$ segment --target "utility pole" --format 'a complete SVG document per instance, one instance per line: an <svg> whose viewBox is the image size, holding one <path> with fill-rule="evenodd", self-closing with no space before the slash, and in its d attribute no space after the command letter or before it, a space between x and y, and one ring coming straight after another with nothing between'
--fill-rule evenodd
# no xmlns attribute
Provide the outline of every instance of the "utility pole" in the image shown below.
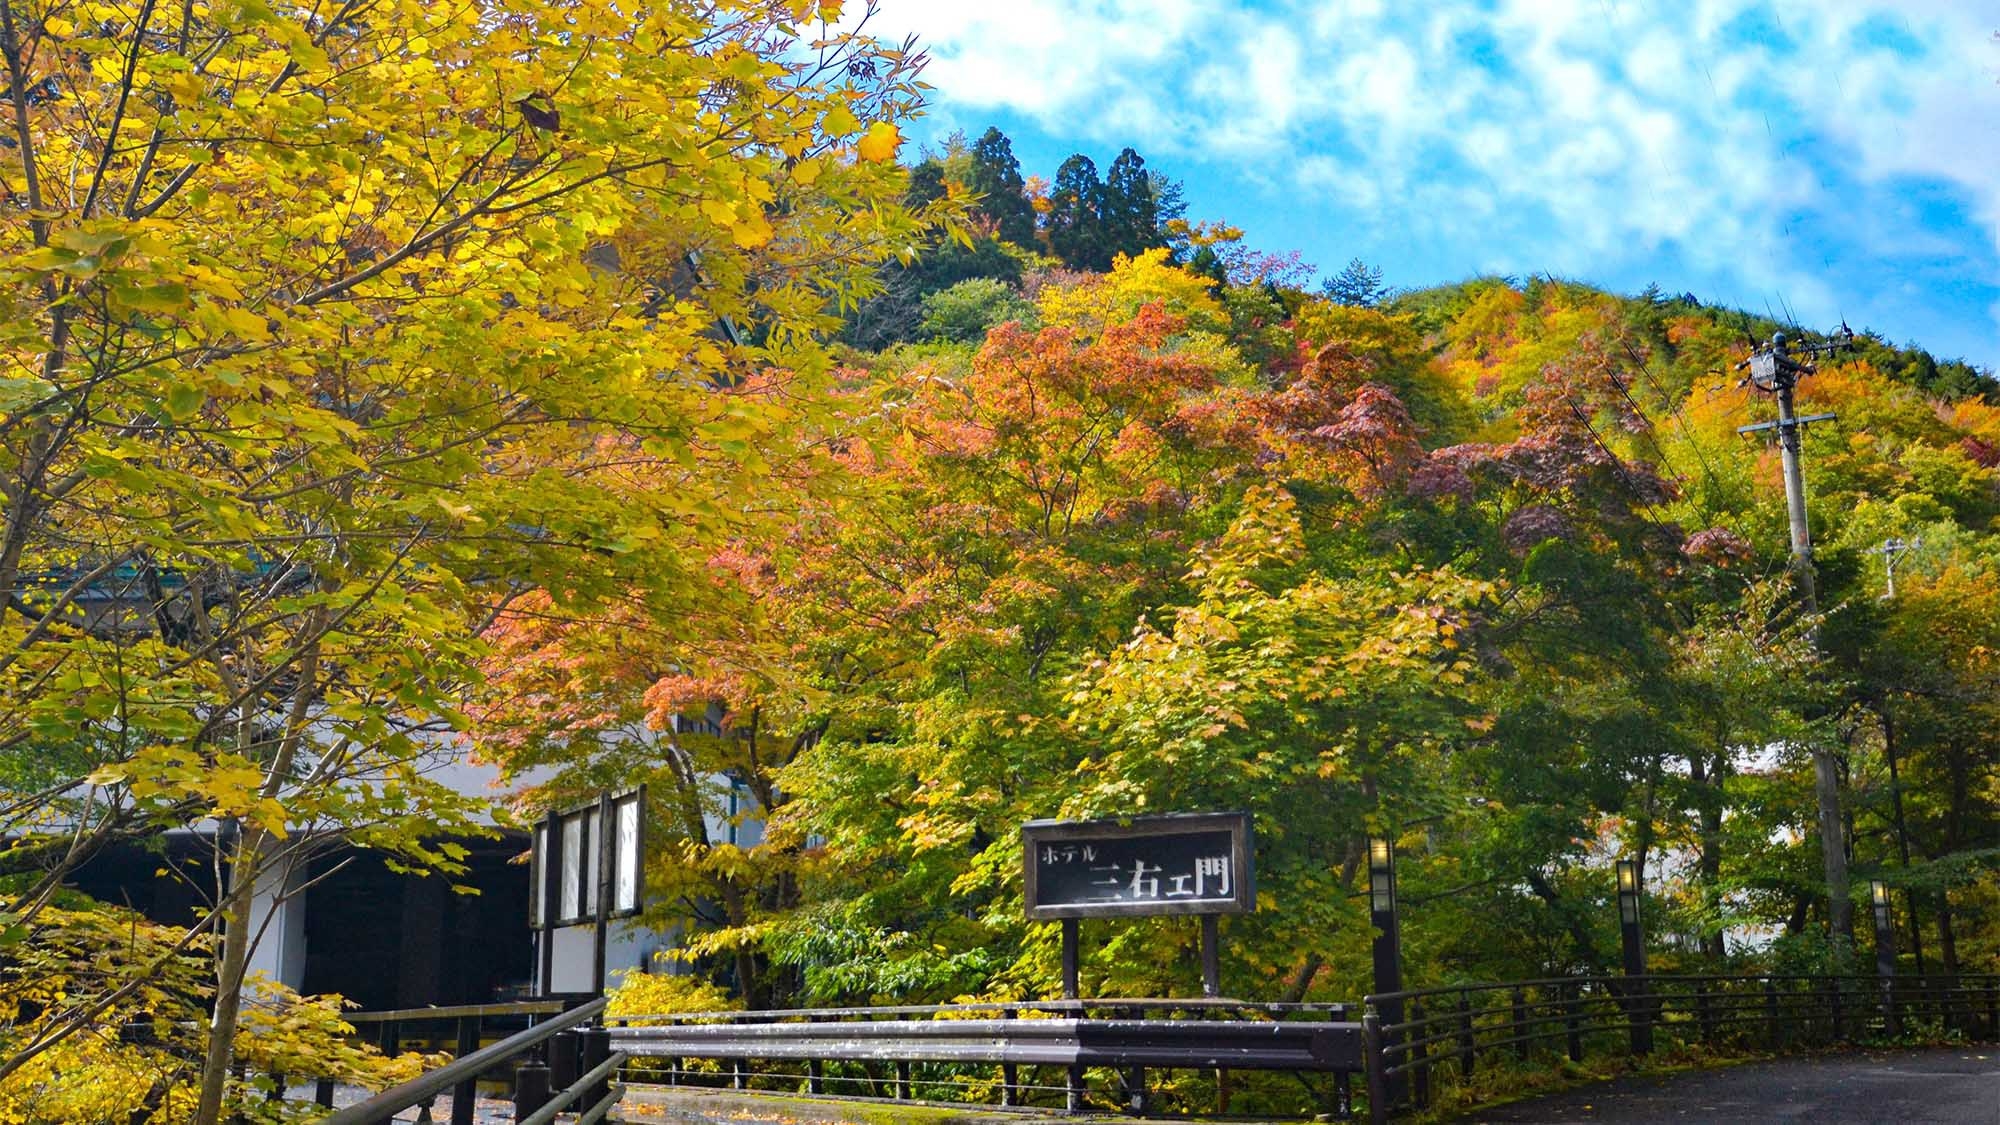
<svg viewBox="0 0 2000 1125"><path fill-rule="evenodd" d="M1906 541L1898 537L1892 537L1884 541L1881 547L1873 549L1869 552L1884 556L1885 564L1886 592L1882 600L1893 600L1896 594L1895 579L1895 571L1902 554L1922 546L1921 537Z"/></svg>
<svg viewBox="0 0 2000 1125"><path fill-rule="evenodd" d="M1787 502L1793 575L1806 614L1814 617L1818 612L1814 571L1801 460L1801 431L1810 424L1835 419L1834 413L1797 416L1793 394L1799 378L1817 371L1811 359L1852 346L1853 333L1843 324L1840 333L1823 344L1794 345L1780 332L1736 367L1750 371L1745 381L1776 398L1779 416L1777 421L1739 427L1739 434L1776 430L1780 447ZM1816 744L1810 748L1814 768L1816 799L1831 932L1853 941L1853 917L1837 763L1830 749Z"/></svg>

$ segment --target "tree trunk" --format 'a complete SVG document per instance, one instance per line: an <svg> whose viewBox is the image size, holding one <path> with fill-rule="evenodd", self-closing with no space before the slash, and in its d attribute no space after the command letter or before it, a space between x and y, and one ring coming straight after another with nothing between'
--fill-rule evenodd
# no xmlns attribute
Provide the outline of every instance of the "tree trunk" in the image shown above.
<svg viewBox="0 0 2000 1125"><path fill-rule="evenodd" d="M1317 974L1323 966L1323 959L1319 953L1313 952L1307 954L1298 971L1279 997L1281 1003L1296 1003L1302 1001Z"/></svg>
<svg viewBox="0 0 2000 1125"><path fill-rule="evenodd" d="M746 1009L757 1010L765 1006L764 998L760 994L760 984L754 952L740 942L732 955L739 985ZM725 879L721 887L725 914L731 927L739 929L747 923L747 906L742 889L732 880Z"/></svg>
<svg viewBox="0 0 2000 1125"><path fill-rule="evenodd" d="M1792 910L1786 921L1786 934L1794 936L1802 933L1808 920L1811 900L1810 896L1804 893L1800 893L1795 896Z"/></svg>
<svg viewBox="0 0 2000 1125"><path fill-rule="evenodd" d="M233 1060L233 1039L240 1015L242 986L248 961L257 863L251 844L239 835L228 868L231 884L221 908L225 922L222 951L216 972L217 991L201 1075L200 1096L192 1125L216 1125L220 1123L227 1080ZM240 830L233 820L222 825L221 832Z"/></svg>
<svg viewBox="0 0 2000 1125"><path fill-rule="evenodd" d="M1854 940L1853 913L1846 850L1846 834L1839 794L1838 762L1830 749L1814 746L1811 751L1813 764L1824 875L1827 889L1829 930L1837 941L1844 940L1850 949Z"/></svg>
<svg viewBox="0 0 2000 1125"><path fill-rule="evenodd" d="M1698 865L1704 906L1713 915L1719 915L1721 908L1721 892L1723 769L1718 759L1711 780L1705 754L1695 753L1688 757L1690 775L1699 799L1699 848ZM1703 950L1708 958L1719 963L1727 957L1725 936L1720 928L1702 937Z"/></svg>
<svg viewBox="0 0 2000 1125"><path fill-rule="evenodd" d="M1954 739L1946 745L1947 770L1950 786L1945 827L1944 854L1956 854L1962 845L1970 800L1969 790L1971 770L1959 743ZM1959 971L1959 960L1949 898L1949 887L1942 887L1937 892L1937 910L1941 955L1946 973L1955 974Z"/></svg>
<svg viewBox="0 0 2000 1125"><path fill-rule="evenodd" d="M1892 714L1885 700L1878 707L1882 729L1885 757L1889 773L1896 833L1902 868L1906 870L1911 866L1912 856L1900 778L1895 725ZM1913 888L1907 891L1912 950L1919 976L1926 972L1920 913L1918 909L1919 894Z"/></svg>
<svg viewBox="0 0 2000 1125"><path fill-rule="evenodd" d="M1955 977L1960 971L1960 966L1948 891L1939 890L1936 900L1936 914L1944 973Z"/></svg>
<svg viewBox="0 0 2000 1125"><path fill-rule="evenodd" d="M1531 888L1551 909L1561 914L1577 956L1582 964L1593 969L1600 969L1605 964L1600 958L1588 930L1572 912L1563 909L1561 896L1539 871L1531 871L1526 875Z"/></svg>

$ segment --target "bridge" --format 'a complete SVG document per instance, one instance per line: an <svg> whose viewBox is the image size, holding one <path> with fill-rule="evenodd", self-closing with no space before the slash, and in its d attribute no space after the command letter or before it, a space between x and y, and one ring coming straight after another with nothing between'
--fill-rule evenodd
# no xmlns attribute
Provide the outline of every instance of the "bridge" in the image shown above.
<svg viewBox="0 0 2000 1125"><path fill-rule="evenodd" d="M475 1108L482 1081L503 1099L501 1121L546 1125L572 1113L577 1125L617 1119L621 1098L654 1103L724 1091L736 1099L827 1098L826 1106L940 1106L1031 1118L1088 1114L1366 1118L1377 1123L1441 1107L1466 1110L1517 1095L1586 1060L1703 1059L1800 1053L1845 1044L1886 1043L1907 1035L2000 1040L2000 975L1937 977L1646 974L1458 985L1367 996L1357 1004L1278 1004L1230 1000L1108 999L930 1006L608 1015L604 998L355 1014L350 1019L385 1050L421 1044L452 1049L455 1060L405 1084L337 1109L326 1119L336 1125L409 1120L485 1125ZM335 1105L333 1083L290 1074L273 1085Z"/></svg>

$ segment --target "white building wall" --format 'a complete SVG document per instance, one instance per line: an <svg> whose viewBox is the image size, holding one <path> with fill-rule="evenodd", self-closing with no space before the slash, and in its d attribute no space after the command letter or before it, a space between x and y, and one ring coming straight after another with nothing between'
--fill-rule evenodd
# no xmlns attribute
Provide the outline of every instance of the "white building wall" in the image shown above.
<svg viewBox="0 0 2000 1125"><path fill-rule="evenodd" d="M253 892L251 942L248 963L249 971L296 990L303 988L306 958L305 901L301 890L306 877L307 862L301 854L293 863L277 865L263 872Z"/></svg>
<svg viewBox="0 0 2000 1125"><path fill-rule="evenodd" d="M306 898L299 892L309 876L307 857L302 853L291 865L266 872L255 890L250 970L295 989L303 988L306 960ZM655 956L673 947L674 934L648 929L635 920L623 919L610 923L606 961L608 982L614 985L625 971L672 972L675 966ZM720 815L710 817L707 826L712 842L750 848L761 843L765 831L761 812L746 786L720 774L708 780L720 790ZM593 956L593 927L582 925L555 929L551 987L558 992L590 991ZM465 795L504 799L497 771L446 750L434 775Z"/></svg>

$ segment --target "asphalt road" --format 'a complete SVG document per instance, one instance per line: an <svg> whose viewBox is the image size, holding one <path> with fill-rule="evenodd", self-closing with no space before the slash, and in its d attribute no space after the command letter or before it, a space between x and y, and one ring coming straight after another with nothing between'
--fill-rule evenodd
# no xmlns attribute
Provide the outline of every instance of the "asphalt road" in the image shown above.
<svg viewBox="0 0 2000 1125"><path fill-rule="evenodd" d="M1620 1125L1687 1125L1694 1123L1800 1122L1823 1125L2000 1125L2000 1046L1978 1045L1965 1048L1845 1052L1652 1078L1627 1078L1479 1112L1457 1119L1462 1123L1616 1123Z"/></svg>

